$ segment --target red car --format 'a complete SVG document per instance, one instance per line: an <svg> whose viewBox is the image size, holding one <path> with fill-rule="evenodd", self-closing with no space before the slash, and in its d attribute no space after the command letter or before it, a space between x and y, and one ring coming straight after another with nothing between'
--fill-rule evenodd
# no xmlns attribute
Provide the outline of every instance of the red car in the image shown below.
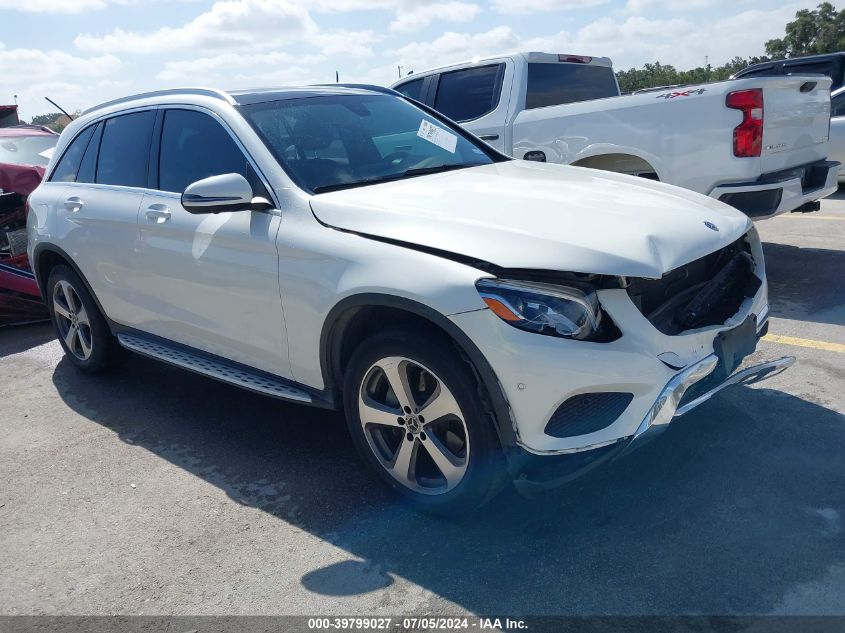
<svg viewBox="0 0 845 633"><path fill-rule="evenodd" d="M26 230L26 198L38 185L43 177L59 135L46 128L30 126L0 128L0 326L48 319L49 315L41 297L26 254L27 239Z"/></svg>

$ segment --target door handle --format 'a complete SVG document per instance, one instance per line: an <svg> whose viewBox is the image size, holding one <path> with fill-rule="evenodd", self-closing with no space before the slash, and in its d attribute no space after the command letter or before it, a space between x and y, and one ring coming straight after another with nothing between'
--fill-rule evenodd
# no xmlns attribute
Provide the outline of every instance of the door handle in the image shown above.
<svg viewBox="0 0 845 633"><path fill-rule="evenodd" d="M166 206L157 204L148 207L145 214L148 221L150 221L159 224L169 221L172 215L170 209Z"/></svg>
<svg viewBox="0 0 845 633"><path fill-rule="evenodd" d="M65 207L73 213L76 213L81 210L84 205L80 197L73 196L68 198L64 203Z"/></svg>
<svg viewBox="0 0 845 633"><path fill-rule="evenodd" d="M499 134L487 134L483 135L478 136L481 140L488 141L498 140L499 138Z"/></svg>

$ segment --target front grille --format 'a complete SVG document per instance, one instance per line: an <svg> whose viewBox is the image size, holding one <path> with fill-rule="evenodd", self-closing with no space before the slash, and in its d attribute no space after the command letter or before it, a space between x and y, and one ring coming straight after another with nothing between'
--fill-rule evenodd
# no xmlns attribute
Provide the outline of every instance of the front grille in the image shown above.
<svg viewBox="0 0 845 633"><path fill-rule="evenodd" d="M763 282L754 274L754 265L748 243L744 237L730 245L669 272L657 280L635 278L630 280L627 292L641 313L661 332L668 335L675 335L688 330L723 323L737 312L745 298L754 297Z"/></svg>
<svg viewBox="0 0 845 633"><path fill-rule="evenodd" d="M608 426L621 416L633 399L633 394L621 392L597 392L576 395L563 402L554 413L545 428L545 433L551 437L562 438L584 435L598 431Z"/></svg>

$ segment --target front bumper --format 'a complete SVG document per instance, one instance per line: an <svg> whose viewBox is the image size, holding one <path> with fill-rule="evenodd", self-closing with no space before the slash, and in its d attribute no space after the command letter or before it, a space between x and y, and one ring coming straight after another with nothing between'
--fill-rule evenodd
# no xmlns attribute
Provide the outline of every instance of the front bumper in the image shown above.
<svg viewBox="0 0 845 633"><path fill-rule="evenodd" d="M795 362L795 357L785 357L736 371L725 380L704 393L688 401L683 398L688 390L714 372L719 362L717 355L710 355L680 372L668 383L634 434L629 440L628 447L635 446L636 441L653 437L665 430L673 419L684 415L705 402L727 387L738 384L747 385L754 384L781 373Z"/></svg>
<svg viewBox="0 0 845 633"><path fill-rule="evenodd" d="M752 182L723 184L713 189L709 195L736 208L755 220L767 218L783 213L793 211L830 195L836 191L838 186L840 163L833 161L819 161L811 164L779 172L764 175Z"/></svg>
<svg viewBox="0 0 845 633"><path fill-rule="evenodd" d="M685 394L695 385L699 384L714 372L719 362L717 355L710 355L680 372L668 382L633 435L619 440L613 444L585 453L555 457L538 457L526 453L512 460L511 469L515 477L514 484L518 491L525 496L533 496L546 490L564 485L602 464L615 460L648 443L667 429L671 421L688 413L731 385L751 385L781 373L795 362L795 357L785 357L736 371L723 381L690 400L685 399Z"/></svg>

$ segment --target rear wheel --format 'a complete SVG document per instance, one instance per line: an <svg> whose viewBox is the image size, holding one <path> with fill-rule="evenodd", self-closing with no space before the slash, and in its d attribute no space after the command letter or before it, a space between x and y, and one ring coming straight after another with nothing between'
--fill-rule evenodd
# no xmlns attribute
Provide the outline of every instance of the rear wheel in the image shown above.
<svg viewBox="0 0 845 633"><path fill-rule="evenodd" d="M111 333L109 327L83 282L75 272L67 266L59 265L52 270L47 285L48 306L58 339L68 359L81 370L91 372L100 372L123 358L125 353Z"/></svg>
<svg viewBox="0 0 845 633"><path fill-rule="evenodd" d="M501 488L505 471L503 458L490 416L483 407L471 371L448 342L438 340L419 342L409 333L392 332L367 339L354 354L348 368L344 393L347 420L356 448L387 484L422 509L433 512L453 514L473 510L489 499Z"/></svg>

